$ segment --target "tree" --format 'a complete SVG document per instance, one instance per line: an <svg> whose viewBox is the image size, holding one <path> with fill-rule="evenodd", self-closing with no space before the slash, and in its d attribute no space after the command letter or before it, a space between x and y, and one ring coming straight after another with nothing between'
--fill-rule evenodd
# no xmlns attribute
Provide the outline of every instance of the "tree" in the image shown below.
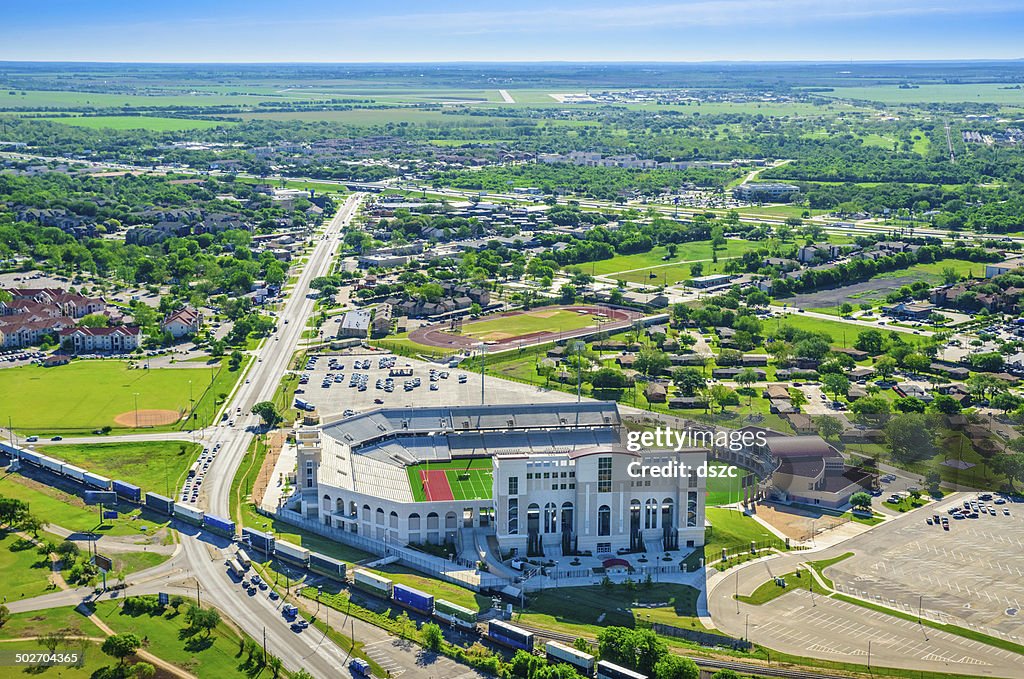
<svg viewBox="0 0 1024 679"><path fill-rule="evenodd" d="M872 498L867 492L857 492L852 495L850 499L851 506L858 509L866 510L870 508L872 503Z"/></svg>
<svg viewBox="0 0 1024 679"><path fill-rule="evenodd" d="M236 371L239 369L244 358L243 354L238 350L236 350L231 353L229 360L229 371Z"/></svg>
<svg viewBox="0 0 1024 679"><path fill-rule="evenodd" d="M672 654L667 653L657 661L654 667L653 675L655 679L699 679L700 675L700 671L697 665L691 659Z"/></svg>
<svg viewBox="0 0 1024 679"><path fill-rule="evenodd" d="M854 348L872 355L876 355L884 352L885 340L883 334L878 330L874 329L870 329L858 333L857 339L854 343Z"/></svg>
<svg viewBox="0 0 1024 679"><path fill-rule="evenodd" d="M433 623L426 623L419 629L423 640L424 646L428 649L435 652L439 651L444 640L443 632L437 624Z"/></svg>
<svg viewBox="0 0 1024 679"><path fill-rule="evenodd" d="M10 618L11 615L9 609L4 605L0 604L0 628L2 628Z"/></svg>
<svg viewBox="0 0 1024 679"><path fill-rule="evenodd" d="M155 667L151 664L145 661L141 661L134 664L131 668L131 672L134 677L138 679L151 679L156 673Z"/></svg>
<svg viewBox="0 0 1024 679"><path fill-rule="evenodd" d="M282 415L278 412L274 403L270 401L264 401L256 404L252 407L251 412L259 416L267 427L273 427L280 423L283 419Z"/></svg>
<svg viewBox="0 0 1024 679"><path fill-rule="evenodd" d="M634 364L637 370L648 376L654 376L659 374L671 365L671 360L668 355L659 350L648 348L644 348L638 353L637 358Z"/></svg>
<svg viewBox="0 0 1024 679"><path fill-rule="evenodd" d="M946 394L937 394L930 405L930 407L933 411L947 415L954 415L960 413L962 409L960 402Z"/></svg>
<svg viewBox="0 0 1024 679"><path fill-rule="evenodd" d="M119 660L119 665L123 665L124 659L128 656L133 654L140 648L142 643L140 638L133 633L126 633L110 636L104 641L101 647L102 652Z"/></svg>
<svg viewBox="0 0 1024 679"><path fill-rule="evenodd" d="M905 355L902 363L910 372L919 373L928 370L931 363L929 357L924 354L916 352Z"/></svg>
<svg viewBox="0 0 1024 679"><path fill-rule="evenodd" d="M828 373L820 376L823 390L833 395L833 400L838 401L840 396L846 396L849 390L850 386L849 380L843 375L834 373Z"/></svg>
<svg viewBox="0 0 1024 679"><path fill-rule="evenodd" d="M672 373L672 379L673 383L684 396L693 396L706 385L706 379L696 368L683 367L675 369Z"/></svg>
<svg viewBox="0 0 1024 679"><path fill-rule="evenodd" d="M192 628L198 631L204 631L207 637L220 623L221 619L219 612L214 609L205 609L192 605L185 614L185 618Z"/></svg>
<svg viewBox="0 0 1024 679"><path fill-rule="evenodd" d="M991 397L989 405L993 408L998 410L1002 410L1004 414L1011 410L1015 409L1021 405L1021 398L1008 392L1002 392L996 394Z"/></svg>
<svg viewBox="0 0 1024 679"><path fill-rule="evenodd" d="M882 356L874 363L874 369L877 374L884 379L890 378L895 372L897 365L896 360L889 356Z"/></svg>
<svg viewBox="0 0 1024 679"><path fill-rule="evenodd" d="M609 367L603 367L594 372L591 376L591 383L595 389L624 389L628 384L628 379L622 371Z"/></svg>
<svg viewBox="0 0 1024 679"><path fill-rule="evenodd" d="M854 308L851 304L847 302L840 305L839 312L841 316L849 316L853 312Z"/></svg>
<svg viewBox="0 0 1024 679"><path fill-rule="evenodd" d="M894 399L893 406L897 412L908 413L921 413L925 412L926 407L926 403L917 397L909 396Z"/></svg>
<svg viewBox="0 0 1024 679"><path fill-rule="evenodd" d="M993 351L979 354L972 354L969 359L972 368L979 371L986 372L998 372L1002 371L1005 365L1005 361L1002 355L998 352Z"/></svg>
<svg viewBox="0 0 1024 679"><path fill-rule="evenodd" d="M109 318L104 314L89 314L79 320L78 325L79 327L100 328L106 328L109 324Z"/></svg>
<svg viewBox="0 0 1024 679"><path fill-rule="evenodd" d="M818 431L821 436L826 439L836 438L842 434L845 428L841 421L836 417L829 415L825 415L816 418L815 422Z"/></svg>
<svg viewBox="0 0 1024 679"><path fill-rule="evenodd" d="M723 669L716 672L712 675L712 679L741 679L740 675L733 670L729 669Z"/></svg>
<svg viewBox="0 0 1024 679"><path fill-rule="evenodd" d="M283 661L277 656L271 654L268 658L267 665L271 672L274 679L277 679L283 667Z"/></svg>
<svg viewBox="0 0 1024 679"><path fill-rule="evenodd" d="M929 458L934 455L934 444L927 417L920 413L905 413L893 417L884 427L884 434L894 459L899 462L906 463Z"/></svg>

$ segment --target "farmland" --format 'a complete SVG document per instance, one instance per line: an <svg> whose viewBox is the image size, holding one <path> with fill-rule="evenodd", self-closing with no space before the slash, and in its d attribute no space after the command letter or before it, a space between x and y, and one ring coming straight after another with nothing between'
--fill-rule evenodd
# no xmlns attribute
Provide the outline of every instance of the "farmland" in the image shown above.
<svg viewBox="0 0 1024 679"><path fill-rule="evenodd" d="M72 117L44 118L47 120L64 124L97 129L106 129L125 130L140 129L158 131L172 131L202 129L208 129L236 123L229 122L184 118L173 118L138 116L78 116Z"/></svg>

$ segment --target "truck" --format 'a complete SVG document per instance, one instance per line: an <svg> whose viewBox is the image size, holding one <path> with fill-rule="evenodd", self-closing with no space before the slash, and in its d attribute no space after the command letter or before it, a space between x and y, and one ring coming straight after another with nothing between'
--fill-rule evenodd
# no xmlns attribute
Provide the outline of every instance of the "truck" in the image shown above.
<svg viewBox="0 0 1024 679"><path fill-rule="evenodd" d="M353 583L355 587L384 598L390 598L392 586L393 584L391 580L362 569L357 569L353 571Z"/></svg>
<svg viewBox="0 0 1024 679"><path fill-rule="evenodd" d="M434 597L423 592L399 583L395 583L392 587L391 597L394 602L404 607L424 615L431 615L434 608Z"/></svg>
<svg viewBox="0 0 1024 679"><path fill-rule="evenodd" d="M315 406L312 404L302 399L296 397L294 404L294 406L298 409L306 411L311 411L315 410Z"/></svg>
<svg viewBox="0 0 1024 679"><path fill-rule="evenodd" d="M349 669L352 674L356 676L360 676L369 678L372 677L369 663L363 659L357 658L353 658L349 663Z"/></svg>
<svg viewBox="0 0 1024 679"><path fill-rule="evenodd" d="M243 579L245 571L239 563L238 563L236 559L228 559L227 564L228 569L230 573L234 576L239 579Z"/></svg>
<svg viewBox="0 0 1024 679"><path fill-rule="evenodd" d="M251 565L251 560L246 552L242 549L238 549L235 555L235 558L244 569L248 569Z"/></svg>

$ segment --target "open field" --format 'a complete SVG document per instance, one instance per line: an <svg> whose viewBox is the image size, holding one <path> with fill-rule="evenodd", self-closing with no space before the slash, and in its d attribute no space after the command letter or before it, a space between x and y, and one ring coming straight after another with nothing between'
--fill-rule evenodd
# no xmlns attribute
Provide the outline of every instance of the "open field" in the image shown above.
<svg viewBox="0 0 1024 679"><path fill-rule="evenodd" d="M461 335L485 341L501 340L545 330L562 331L576 330L594 324L594 319L592 315L563 309L552 308L552 309L542 308L514 315L505 316L468 323L463 326Z"/></svg>
<svg viewBox="0 0 1024 679"><path fill-rule="evenodd" d="M12 600L35 597L47 593L50 573L50 561L48 557L39 555L31 542L22 538L14 533L0 532L0 569L4 574L4 596Z"/></svg>
<svg viewBox="0 0 1024 679"><path fill-rule="evenodd" d="M0 629L0 639L13 639L41 635L60 630L67 630L76 634L87 636L103 636L102 632L84 615L76 608L68 606L37 611L12 614L10 618Z"/></svg>
<svg viewBox="0 0 1024 679"><path fill-rule="evenodd" d="M196 119L135 116L88 116L84 117L61 117L44 119L53 122L87 128L124 130L141 129L157 131L173 131L197 129L208 129L228 125L233 125L237 123Z"/></svg>
<svg viewBox="0 0 1024 679"><path fill-rule="evenodd" d="M284 102L281 96L259 96L216 94L133 95L67 91L17 90L15 94L4 93L0 98L0 110L17 108L22 110L37 111L48 109L90 110L103 108L181 106L192 107L207 107L231 105L242 106L253 106L263 101L271 101Z"/></svg>
<svg viewBox="0 0 1024 679"><path fill-rule="evenodd" d="M872 280L909 277L913 280L925 280L933 284L938 284L942 282L942 274L945 269L952 269L962 277L983 278L985 274L986 264L982 262L971 262L966 260L952 259L943 259L933 262L915 264L907 268L883 273L877 276Z"/></svg>
<svg viewBox="0 0 1024 679"><path fill-rule="evenodd" d="M889 104L926 103L951 103L972 102L1024 106L1024 90L1016 89L1009 85L992 83L975 83L973 84L932 84L921 85L912 89L902 89L896 85L881 85L862 87L836 87L833 92L822 92L819 96L837 98L867 100Z"/></svg>
<svg viewBox="0 0 1024 679"><path fill-rule="evenodd" d="M673 285L693 278L691 267L695 264L691 262L683 262L666 266L657 266L652 268L613 274L615 279L646 285L663 286ZM707 275L725 273L725 263L734 257L719 255L718 262L714 262L709 259L700 263L701 268L700 275Z"/></svg>
<svg viewBox="0 0 1024 679"><path fill-rule="evenodd" d="M846 347L852 347L859 333L869 329L868 327L844 322L840 320L830 320L805 316L798 313L774 318L765 322L765 332L771 332L782 326L787 325L799 330L811 332L826 332L831 336L833 346ZM885 331L891 330L911 334L911 329L902 329L895 326L886 326Z"/></svg>
<svg viewBox="0 0 1024 679"><path fill-rule="evenodd" d="M150 535L168 523L167 517L159 517L142 510L135 510L129 513L122 513L118 519L107 519L100 524L97 507L87 507L80 496L36 481L16 473L0 476L0 496L22 500L29 504L31 512L52 524L76 532L94 532L104 535Z"/></svg>
<svg viewBox="0 0 1024 679"><path fill-rule="evenodd" d="M27 434L86 431L106 426L116 427L115 417L138 410L172 410L183 414L188 410L190 395L197 401L195 423L197 427L210 423L218 407L218 393L228 393L240 373L199 364L182 367L155 369L129 369L129 362L117 360L84 360L57 367L25 366L0 370L0 392L19 395L18 399L10 399L8 413L16 430Z"/></svg>
<svg viewBox="0 0 1024 679"><path fill-rule="evenodd" d="M664 246L656 246L648 252L628 255L618 255L610 259L573 265L585 272L594 275L610 275L618 272L640 270L675 263L685 263L712 259L711 241L679 242L675 257L667 259L668 251ZM729 239L726 245L718 251L719 258L733 257L766 245L757 242Z"/></svg>
<svg viewBox="0 0 1024 679"><path fill-rule="evenodd" d="M173 497L202 449L200 444L182 441L152 441L144 443L136 442L54 445L41 447L42 452L110 478L124 480L146 489Z"/></svg>

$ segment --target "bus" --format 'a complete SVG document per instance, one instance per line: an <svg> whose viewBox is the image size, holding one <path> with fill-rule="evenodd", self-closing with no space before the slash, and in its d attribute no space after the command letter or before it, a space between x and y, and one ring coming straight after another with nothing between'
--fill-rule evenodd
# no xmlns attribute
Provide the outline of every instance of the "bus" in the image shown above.
<svg viewBox="0 0 1024 679"><path fill-rule="evenodd" d="M227 566L230 573L239 579L243 579L245 571L244 570L237 560L232 558L227 561Z"/></svg>

